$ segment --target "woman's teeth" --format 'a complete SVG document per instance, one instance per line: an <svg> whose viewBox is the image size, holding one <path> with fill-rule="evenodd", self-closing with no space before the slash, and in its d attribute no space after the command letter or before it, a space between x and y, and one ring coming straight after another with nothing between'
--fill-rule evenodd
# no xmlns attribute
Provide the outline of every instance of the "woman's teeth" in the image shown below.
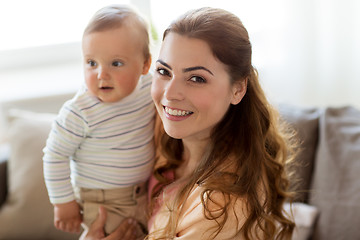
<svg viewBox="0 0 360 240"><path fill-rule="evenodd" d="M174 110L167 107L165 107L165 112L169 114L169 115L176 116L184 116L188 115L192 113L191 111L177 110L174 109Z"/></svg>

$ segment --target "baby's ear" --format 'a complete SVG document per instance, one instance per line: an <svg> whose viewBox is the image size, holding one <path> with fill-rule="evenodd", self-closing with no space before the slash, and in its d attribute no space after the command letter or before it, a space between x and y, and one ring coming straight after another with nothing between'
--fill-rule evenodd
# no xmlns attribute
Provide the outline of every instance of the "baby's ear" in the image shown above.
<svg viewBox="0 0 360 240"><path fill-rule="evenodd" d="M148 73L151 66L152 59L151 56L151 54L148 59L146 59L144 63L143 68L142 74L144 75Z"/></svg>
<svg viewBox="0 0 360 240"><path fill-rule="evenodd" d="M247 85L248 79L246 78L235 82L232 87L232 93L233 93L232 97L231 104L236 105L241 101L245 94L247 90Z"/></svg>

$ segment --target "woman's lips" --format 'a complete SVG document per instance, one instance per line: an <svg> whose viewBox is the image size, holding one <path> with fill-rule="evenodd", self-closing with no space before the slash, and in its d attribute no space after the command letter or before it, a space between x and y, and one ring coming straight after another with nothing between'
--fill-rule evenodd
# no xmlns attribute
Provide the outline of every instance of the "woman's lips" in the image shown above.
<svg viewBox="0 0 360 240"><path fill-rule="evenodd" d="M174 116L186 116L193 113L194 112L177 109L174 109L164 106L164 109L167 114Z"/></svg>
<svg viewBox="0 0 360 240"><path fill-rule="evenodd" d="M184 110L171 108L166 106L163 106L165 114L168 119L176 121L180 121L185 119L189 117L194 112Z"/></svg>

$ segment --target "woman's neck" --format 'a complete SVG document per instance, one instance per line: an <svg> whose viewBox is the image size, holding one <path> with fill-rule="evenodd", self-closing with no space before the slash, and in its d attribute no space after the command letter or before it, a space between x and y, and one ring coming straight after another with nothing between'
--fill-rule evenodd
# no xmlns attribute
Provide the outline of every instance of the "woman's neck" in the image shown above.
<svg viewBox="0 0 360 240"><path fill-rule="evenodd" d="M183 163L176 169L175 174L175 175L177 179L184 178L190 175L191 175L198 165L204 155L205 149L209 142L208 140L199 140L195 141L187 140L183 140L184 150L183 159Z"/></svg>

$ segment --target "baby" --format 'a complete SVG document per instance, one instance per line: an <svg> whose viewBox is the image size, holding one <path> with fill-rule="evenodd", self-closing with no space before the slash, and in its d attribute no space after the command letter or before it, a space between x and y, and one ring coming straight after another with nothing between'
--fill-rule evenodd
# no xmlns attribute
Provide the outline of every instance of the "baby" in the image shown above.
<svg viewBox="0 0 360 240"><path fill-rule="evenodd" d="M155 110L150 93L152 76L148 73L151 63L151 56L149 48L149 35L147 22L135 11L131 7L112 5L99 10L90 21L83 34L82 45L84 64L84 73L86 86L78 91L74 98L64 104L52 126L44 151L44 176L50 200L54 207L54 223L57 228L69 232L78 232L83 221L85 230L97 216L99 206L103 205L107 210L107 221L105 229L106 234L112 232L125 217L135 217L139 223L138 237L142 238L146 232L147 221L146 216L147 201L146 192L146 183L153 169L154 151L153 134Z"/></svg>

